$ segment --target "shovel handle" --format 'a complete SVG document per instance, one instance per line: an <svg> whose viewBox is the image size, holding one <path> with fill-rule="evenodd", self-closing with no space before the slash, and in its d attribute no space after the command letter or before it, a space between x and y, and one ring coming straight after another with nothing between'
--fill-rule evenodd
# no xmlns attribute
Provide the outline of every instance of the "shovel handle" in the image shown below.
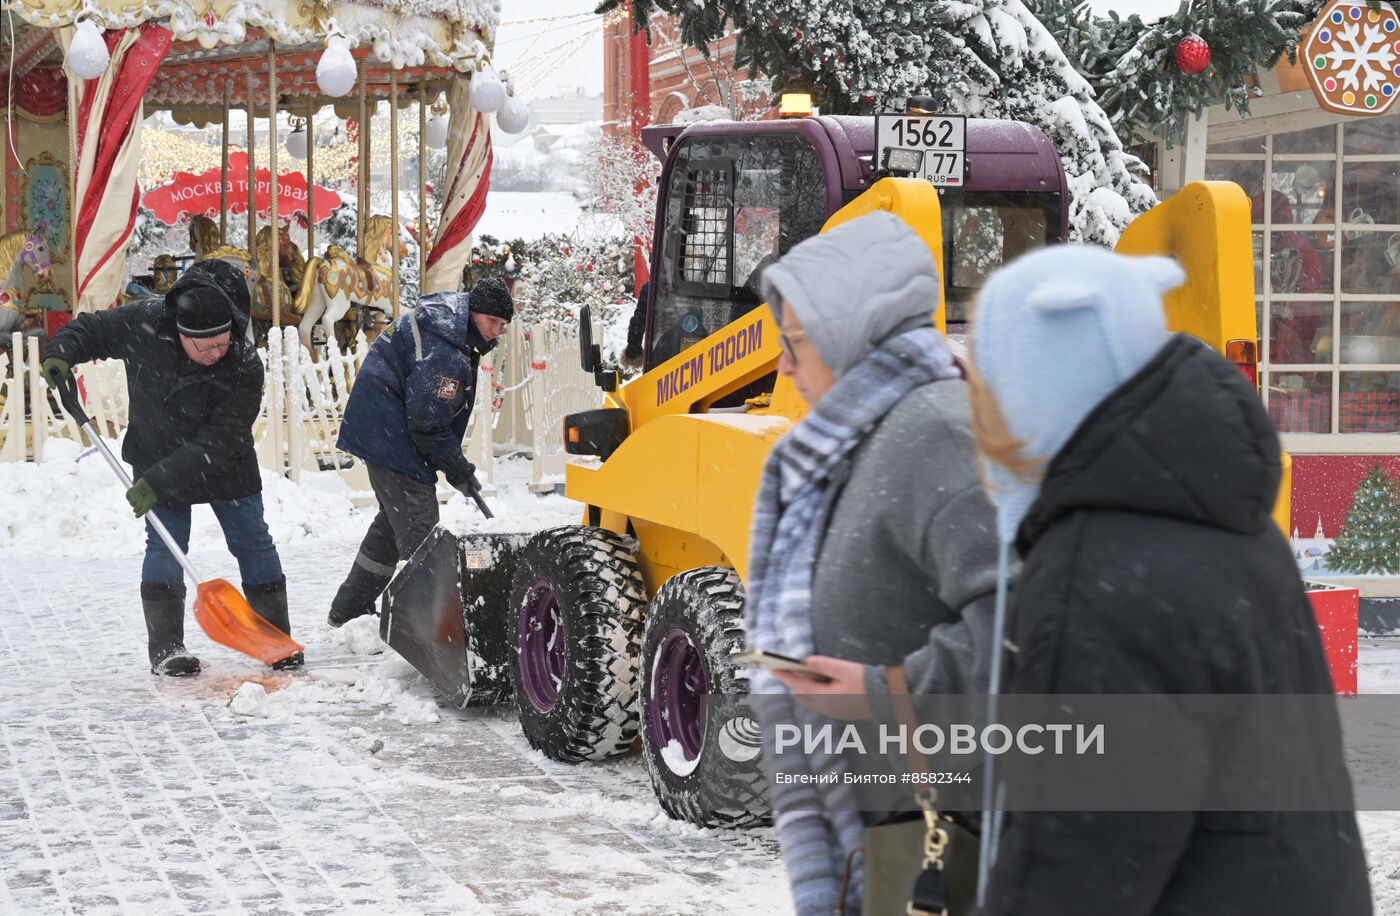
<svg viewBox="0 0 1400 916"><path fill-rule="evenodd" d="M488 519L494 518L494 515L489 508L484 499L481 495L478 489L471 494L473 500L484 517Z"/></svg>
<svg viewBox="0 0 1400 916"><path fill-rule="evenodd" d="M56 386L60 401L67 412L78 423L112 470L127 489L132 487L133 481L124 467L97 433L82 406L74 377L69 375L57 380ZM148 511L144 520L154 530L194 584L198 585L202 580L184 553L154 511Z"/></svg>

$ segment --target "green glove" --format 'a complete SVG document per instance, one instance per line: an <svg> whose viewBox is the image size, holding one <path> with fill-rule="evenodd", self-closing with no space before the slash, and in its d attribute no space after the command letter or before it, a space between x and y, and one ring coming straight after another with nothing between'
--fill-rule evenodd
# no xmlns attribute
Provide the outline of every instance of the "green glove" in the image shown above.
<svg viewBox="0 0 1400 916"><path fill-rule="evenodd" d="M126 497L133 510L135 516L139 518L143 516L154 507L158 499L153 487L143 478L137 480L133 486L126 492Z"/></svg>
<svg viewBox="0 0 1400 916"><path fill-rule="evenodd" d="M57 357L50 357L43 360L41 366L41 373L50 389L57 389L61 382L72 378L71 365L66 361Z"/></svg>

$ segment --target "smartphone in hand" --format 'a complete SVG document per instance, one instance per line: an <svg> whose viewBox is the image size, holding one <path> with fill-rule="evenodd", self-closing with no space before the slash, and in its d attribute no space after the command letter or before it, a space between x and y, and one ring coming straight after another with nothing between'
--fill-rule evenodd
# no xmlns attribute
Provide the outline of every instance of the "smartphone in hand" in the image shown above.
<svg viewBox="0 0 1400 916"><path fill-rule="evenodd" d="M759 649L749 649L731 654L730 661L737 666L785 672L820 683L832 683L832 678L814 670L797 659Z"/></svg>

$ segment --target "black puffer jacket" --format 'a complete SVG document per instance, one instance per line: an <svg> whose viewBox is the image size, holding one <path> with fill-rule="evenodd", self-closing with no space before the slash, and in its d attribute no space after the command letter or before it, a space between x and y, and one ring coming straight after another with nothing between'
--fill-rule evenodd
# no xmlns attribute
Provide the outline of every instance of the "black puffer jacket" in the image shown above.
<svg viewBox="0 0 1400 916"><path fill-rule="evenodd" d="M1040 495L1019 530L1024 567L1011 599L1006 691L1024 694L1328 694L1332 689L1316 623L1286 542L1270 517L1281 475L1278 437L1252 386L1230 364L1192 339L1180 336L1091 413L1048 467ZM985 914L1053 916L1272 916L1315 913L1355 916L1372 912L1367 873L1354 813L1015 814L1007 816ZM1292 746L1316 755L1311 764L1350 797L1335 709L1323 703L1324 712Z"/></svg>
<svg viewBox="0 0 1400 916"><path fill-rule="evenodd" d="M192 362L184 354L175 325L173 306L160 299L146 299L107 311L78 315L47 343L46 356L59 357L72 365L103 358L122 359L126 366L130 419L121 455L132 466L135 478L146 478L165 507L243 498L262 491L251 430L259 411L263 387L263 368L257 353L247 338L247 316L240 308L234 311L231 348L219 362L207 368Z"/></svg>

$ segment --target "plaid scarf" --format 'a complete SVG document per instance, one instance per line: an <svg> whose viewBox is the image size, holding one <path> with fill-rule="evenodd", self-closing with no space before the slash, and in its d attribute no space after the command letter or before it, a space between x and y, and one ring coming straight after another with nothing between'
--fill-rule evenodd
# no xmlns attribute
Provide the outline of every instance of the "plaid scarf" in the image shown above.
<svg viewBox="0 0 1400 916"><path fill-rule="evenodd" d="M841 376L811 412L773 448L762 475L753 518L745 637L747 645L803 659L815 652L811 620L811 588L832 473L861 444L888 412L916 387L960 375L940 334L931 327L922 327L890 338ZM771 786L779 838L798 916L828 916L836 910L840 879L848 853L863 844L864 821L859 811L833 805L834 790L796 783ZM812 717L797 707L786 688L769 673L756 670L749 680L756 698L753 704L768 725L780 721L803 723ZM817 772L833 768L835 760L773 754L772 728L764 728L770 770ZM848 890L847 913L859 912L861 873L855 869Z"/></svg>

